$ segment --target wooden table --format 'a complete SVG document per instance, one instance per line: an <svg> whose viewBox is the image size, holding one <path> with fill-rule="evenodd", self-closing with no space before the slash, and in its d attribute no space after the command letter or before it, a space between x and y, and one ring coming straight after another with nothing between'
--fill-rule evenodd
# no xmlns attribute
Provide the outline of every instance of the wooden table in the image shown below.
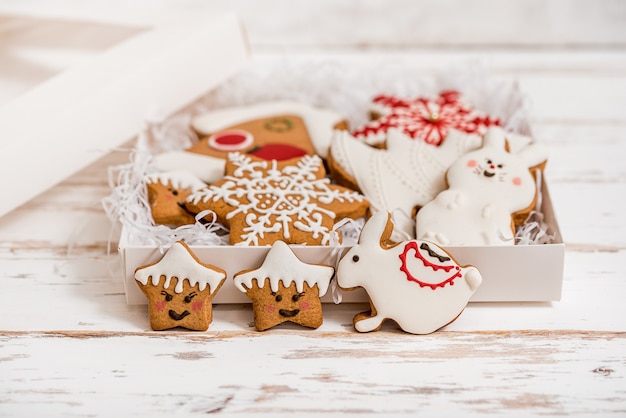
<svg viewBox="0 0 626 418"><path fill-rule="evenodd" d="M324 6L336 16L346 11L332 1L298 8L275 1L263 3L270 9L292 7L290 25L254 2L233 2L248 30L253 52L268 59L285 59L284 51L301 59L383 56L421 63L420 72L429 74L473 60L483 60L499 77L516 79L531 101L533 127L552 149L546 174L566 246L562 301L550 303L471 303L457 322L430 336L405 335L389 323L379 332L358 335L352 328L352 316L364 306L326 305L324 325L313 332L285 325L264 333L254 331L249 305L221 305L214 308L214 321L208 332L150 331L145 306L126 305L112 227L102 210L101 199L108 195L107 167L128 161L126 152L114 152L0 219L0 416L108 416L231 413L299 416L320 413L474 416L479 415L545 415L626 416L626 163L626 43L625 2L511 2L491 10L479 23L477 10L465 10L448 17L449 33L427 19L449 10L430 2L399 2L408 9L388 12L400 23L365 30L367 22L378 22L381 6L377 2L349 3L359 24L350 32L332 17L328 31L315 30L307 23L324 21ZM277 22L284 32L303 25L294 37L281 37ZM585 24L589 29L584 37L578 29ZM201 7L190 1L185 7Z"/></svg>

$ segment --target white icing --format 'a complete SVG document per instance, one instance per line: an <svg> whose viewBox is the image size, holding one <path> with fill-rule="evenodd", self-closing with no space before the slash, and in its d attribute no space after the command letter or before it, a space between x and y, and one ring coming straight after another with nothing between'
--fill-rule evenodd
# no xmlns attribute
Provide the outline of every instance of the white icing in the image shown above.
<svg viewBox="0 0 626 418"><path fill-rule="evenodd" d="M514 245L511 214L526 209L533 203L536 192L536 184L528 169L547 159L547 151L541 144L532 143L513 154L505 151L505 141L508 134L499 128L490 128L484 137L484 146L459 158L450 168L447 175L449 187L419 211L416 217L416 230L417 238L431 239L443 245Z"/></svg>
<svg viewBox="0 0 626 418"><path fill-rule="evenodd" d="M419 140L414 140L397 130L389 130L387 141L387 149L378 149L371 147L356 139L347 132L336 132L331 143L331 154L334 160L347 174L353 178L364 195L370 202L372 212L383 211L399 211L411 218L414 206L422 206L430 201L445 188L445 173L449 166L461 155L480 146L480 138L451 130L441 146L436 147ZM402 230L413 237L414 230Z"/></svg>
<svg viewBox="0 0 626 418"><path fill-rule="evenodd" d="M373 215L364 226L358 243L340 261L337 271L338 284L343 288L363 287L368 294L376 311L376 316L356 322L354 327L361 332L368 332L377 329L385 319L393 319L406 332L417 334L427 334L433 332L451 322L462 312L472 295L482 282L482 276L474 266L461 267L442 249L435 244L417 240L405 241L389 249L381 248L381 237L389 221L389 214L381 211ZM445 261L429 255L426 251L419 248L425 242L434 252L450 259ZM409 275L434 286L423 285L408 279ZM429 264L424 263L416 256L417 251ZM400 256L405 253L405 263ZM447 268L450 272L444 272L443 267ZM456 275L451 281L447 279Z"/></svg>
<svg viewBox="0 0 626 418"><path fill-rule="evenodd" d="M198 285L200 291L204 291L208 285L212 295L227 276L224 272L200 263L194 258L189 248L182 241L175 242L161 260L155 264L148 266L138 268L135 273L135 279L144 285L147 285L149 281L154 286L158 286L161 276L165 276L164 288L169 288L172 278L176 277L178 279L174 291L181 294L183 290L183 281L187 279L191 287Z"/></svg>
<svg viewBox="0 0 626 418"><path fill-rule="evenodd" d="M249 106L220 109L199 115L192 119L192 125L195 130L206 135L239 123L256 119L284 114L292 114L301 117L305 124L316 153L325 158L327 154L334 126L345 119L337 113L329 110L316 108L303 103L288 101L278 101L276 102L265 102Z"/></svg>
<svg viewBox="0 0 626 418"><path fill-rule="evenodd" d="M156 167L161 171L171 171L183 169L187 170L199 179L205 182L210 183L217 181L223 177L225 166L225 160L220 158L213 157L206 155L198 154L185 151L172 151L156 155L153 160Z"/></svg>
<svg viewBox="0 0 626 418"><path fill-rule="evenodd" d="M323 265L308 264L303 262L297 257L286 243L282 241L276 241L272 246L263 263L259 268L247 272L235 274L234 279L235 284L244 294L249 289L253 287L253 279L257 281L259 287L263 288L267 279L269 279L271 290L276 293L279 289L279 285L282 281L283 286L288 287L292 283L296 283L296 290L301 293L305 282L310 288L317 284L320 298L326 293L331 279L334 273L334 267Z"/></svg>
<svg viewBox="0 0 626 418"><path fill-rule="evenodd" d="M204 188L206 184L189 171L185 170L177 170L175 171L171 171L148 175L146 179L148 183L159 183L165 186L169 184L176 189L190 189L194 191Z"/></svg>
<svg viewBox="0 0 626 418"><path fill-rule="evenodd" d="M226 176L220 185L212 185L189 196L186 200L196 205L201 201L205 203L210 201L214 202L221 200L233 208L225 218L229 220L240 214L245 214L245 225L243 232L241 245L259 245L259 239L267 233L275 233L281 231L287 241L290 237L290 224L302 231L309 232L315 240L321 236L321 245L328 245L334 232L322 224L323 215L334 219L338 216L326 206L338 202L348 202L363 201L363 196L355 192L330 185L330 181L319 172L323 167L323 161L317 156L303 156L295 165L287 166L279 171L277 161L254 160L249 156L238 153L230 153L229 160L237 166L232 176ZM248 203L241 203L242 199Z"/></svg>

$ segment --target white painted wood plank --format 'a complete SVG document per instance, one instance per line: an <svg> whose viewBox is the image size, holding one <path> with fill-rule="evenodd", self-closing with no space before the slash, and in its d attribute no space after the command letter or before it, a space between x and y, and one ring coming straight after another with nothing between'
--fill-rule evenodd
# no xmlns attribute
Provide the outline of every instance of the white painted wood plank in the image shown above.
<svg viewBox="0 0 626 418"><path fill-rule="evenodd" d="M467 416L511 414L515 416L544 415L575 415L622 416L626 405L623 370L626 339L625 334L520 332L514 333L444 334L422 337L387 332L363 335L326 334L325 338L311 338L310 334L285 332L256 336L233 333L186 334L116 335L104 334L0 334L2 353L0 360L0 405L4 416L40 416L52 412L65 416L127 416L184 413L230 413L280 415L320 413L376 414Z"/></svg>
<svg viewBox="0 0 626 418"><path fill-rule="evenodd" d="M604 183L623 184L626 180L626 166L623 162L626 155L626 124L589 123L585 124L552 123L551 122L533 124L533 130L550 148L549 162L546 168L546 174L551 185L558 183L588 183L590 188L597 183Z"/></svg>
<svg viewBox="0 0 626 418"><path fill-rule="evenodd" d="M626 44L626 30L623 23L626 19L626 5L623 1L565 0L518 0L503 2L480 0L469 2L457 0L440 1L430 0L395 0L391 3L379 0L309 0L294 2L287 0L232 0L226 4L216 0L188 0L183 2L170 0L150 0L136 1L130 4L121 0L91 0L87 2L74 0L32 0L25 2L1 0L0 9L9 12L29 12L37 15L78 16L92 15L101 19L117 15L122 22L135 15L160 16L172 11L233 10L239 15L249 35L254 51L285 49L293 50L351 48L356 49L422 47L435 49L476 47L541 48L623 48Z"/></svg>
<svg viewBox="0 0 626 418"><path fill-rule="evenodd" d="M547 1L504 2L476 1L468 2L446 1L361 1L347 2L317 1L304 4L278 0L274 2L239 1L235 6L250 34L253 47L266 48L284 47L289 48L380 47L425 46L435 48L454 46L524 46L543 47L547 46L576 47L596 44L623 47L626 37L623 22L626 17L625 4L621 2L565 1ZM268 14L267 8L282 12ZM324 31L316 27L323 22Z"/></svg>
<svg viewBox="0 0 626 418"><path fill-rule="evenodd" d="M141 332L150 330L146 306L126 305L122 282L116 258L107 258L101 250L86 251L70 256L60 256L45 252L18 253L13 259L0 258L0 281L4 284L0 297L0 304L5 312L14 312L0 317L0 330L22 331L51 331L56 330ZM447 327L446 331L547 330L626 331L626 315L618 314L623 311L623 296L626 292L626 258L623 249L600 252L568 252L566 256L562 301L552 303L471 303L457 321ZM277 328L303 332L313 337L329 332L353 333L352 320L354 315L366 309L363 304L326 304L324 308L324 324L319 330L311 331L295 326L284 326ZM239 305L219 305L214 307L214 321L209 330L215 332L232 331L257 333L250 327L252 312L249 304ZM30 309L24 309L24 294L28 298ZM391 330L397 327L390 321L384 328Z"/></svg>

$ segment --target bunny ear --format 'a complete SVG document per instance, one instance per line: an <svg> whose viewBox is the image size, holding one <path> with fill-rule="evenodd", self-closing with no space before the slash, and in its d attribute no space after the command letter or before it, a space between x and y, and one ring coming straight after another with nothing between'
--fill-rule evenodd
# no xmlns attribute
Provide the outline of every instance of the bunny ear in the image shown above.
<svg viewBox="0 0 626 418"><path fill-rule="evenodd" d="M389 240L393 229L393 223L391 220L391 213L384 211L379 211L372 215L363 228L360 235L359 240L359 245L368 245L385 246L382 244Z"/></svg>
<svg viewBox="0 0 626 418"><path fill-rule="evenodd" d="M483 147L493 147L499 149L505 149L506 145L506 133L502 128L498 127L490 127L486 132L483 137Z"/></svg>
<svg viewBox="0 0 626 418"><path fill-rule="evenodd" d="M533 167L543 163L547 160L548 156L548 150L546 146L542 144L534 142L528 145L521 150L518 154L527 167Z"/></svg>

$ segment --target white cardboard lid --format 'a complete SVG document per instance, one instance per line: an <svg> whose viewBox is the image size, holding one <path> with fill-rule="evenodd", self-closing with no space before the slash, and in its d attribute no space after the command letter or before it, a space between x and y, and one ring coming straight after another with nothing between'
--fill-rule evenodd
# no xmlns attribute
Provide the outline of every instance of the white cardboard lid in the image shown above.
<svg viewBox="0 0 626 418"><path fill-rule="evenodd" d="M144 15L134 20L125 15L117 23L125 27L129 36L113 46L97 52L40 83L0 106L0 175L3 197L0 201L0 217L61 181L134 137L148 118L164 118L181 109L224 81L247 63L249 56L248 44L235 14L201 12L151 20ZM0 44L0 52L18 53L24 42L8 46L5 38ZM20 16L11 11L6 15L0 9L0 23L16 19L28 19L34 16ZM87 16L85 22L102 23L102 18ZM59 22L60 16L35 16ZM74 16L67 22L74 22L80 17ZM111 24L116 24L115 17L109 17Z"/></svg>

